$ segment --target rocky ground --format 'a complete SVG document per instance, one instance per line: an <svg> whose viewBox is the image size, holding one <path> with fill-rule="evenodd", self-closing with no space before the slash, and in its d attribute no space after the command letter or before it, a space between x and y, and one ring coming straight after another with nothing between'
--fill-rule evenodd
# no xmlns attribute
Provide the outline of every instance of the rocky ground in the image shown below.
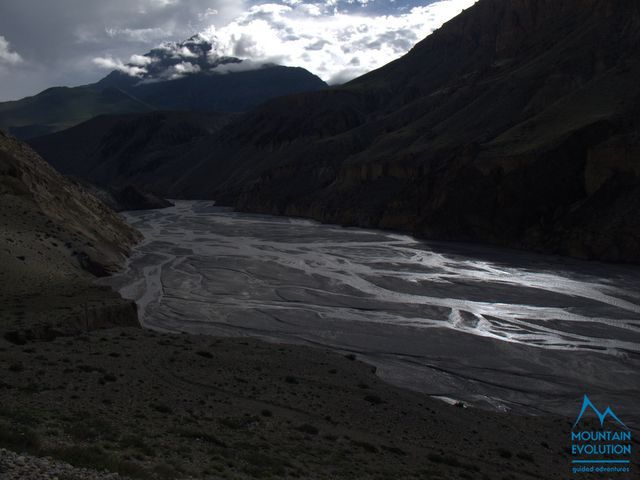
<svg viewBox="0 0 640 480"><path fill-rule="evenodd" d="M96 275L104 275L117 270L125 259L129 249L142 237L130 225L87 191L66 179L52 168L26 145L0 131L0 305L0 328L15 341L33 340L100 326L137 324L135 306L123 300L110 290L93 286Z"/></svg>
<svg viewBox="0 0 640 480"><path fill-rule="evenodd" d="M139 233L85 189L62 177L27 146L0 130L0 334L5 342L15 345L22 345L107 326L138 324L135 306L107 288L93 286L95 275L103 275L117 269L134 243L140 238ZM0 450L0 479L27 479L56 478L61 479L112 478L89 470L78 470L56 461L15 454L6 450ZM8 423L0 420L0 446L30 441L24 432L6 428ZM2 369L0 376L0 390L10 389L6 372L11 370ZM5 411L6 402L1 401L0 410ZM9 415L10 423L17 420Z"/></svg>
<svg viewBox="0 0 640 480"><path fill-rule="evenodd" d="M99 472L95 470L74 467L66 463L49 458L40 458L29 455L20 455L5 449L0 449L0 473L5 480L58 480L62 479L71 480L115 480L124 478L115 473L103 472Z"/></svg>
<svg viewBox="0 0 640 480"><path fill-rule="evenodd" d="M565 478L569 471L569 419L520 417L453 406L385 384L377 378L372 368L354 358L316 349L269 344L249 339L230 339L162 334L131 328L92 331L78 336L16 344L0 338L0 446L16 452L51 458L94 471L108 471L135 478L217 478L392 479L476 479ZM16 473L16 460L7 462Z"/></svg>

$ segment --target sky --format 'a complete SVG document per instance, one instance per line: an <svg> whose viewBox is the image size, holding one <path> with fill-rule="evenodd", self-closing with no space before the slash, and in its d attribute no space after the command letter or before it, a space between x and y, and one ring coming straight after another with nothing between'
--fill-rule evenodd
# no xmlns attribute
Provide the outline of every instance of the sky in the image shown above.
<svg viewBox="0 0 640 480"><path fill-rule="evenodd" d="M182 41L196 35L213 43L215 54L247 59L246 65L258 65L267 62L304 67L332 85L342 83L394 60L445 22L473 4L477 0L271 0L0 0L0 101L12 100L37 93L51 86L75 86L95 82L116 68L137 76L144 68L144 59L139 56L156 47Z"/></svg>

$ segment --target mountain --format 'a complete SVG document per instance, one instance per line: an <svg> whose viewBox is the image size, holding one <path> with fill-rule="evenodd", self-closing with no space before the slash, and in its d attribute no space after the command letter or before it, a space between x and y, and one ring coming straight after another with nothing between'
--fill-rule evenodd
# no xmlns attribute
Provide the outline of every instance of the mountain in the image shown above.
<svg viewBox="0 0 640 480"><path fill-rule="evenodd" d="M153 112L140 114L107 115L97 117L67 130L30 140L30 145L62 173L83 179L111 190L135 185L149 191L163 193L167 191L171 182L183 175L186 167L180 160L182 153L191 149L192 145L228 124L236 115L228 114L189 112Z"/></svg>
<svg viewBox="0 0 640 480"><path fill-rule="evenodd" d="M138 64L128 64L125 68L129 72L115 71L96 84L101 87L115 87L161 110L177 110L231 112L247 111L268 99L290 94L318 90L327 86L323 81L303 68L281 66L269 63L259 64L234 58L215 55L213 43L197 35L184 42L178 43L167 43L134 60ZM133 77L131 69L138 74Z"/></svg>
<svg viewBox="0 0 640 480"><path fill-rule="evenodd" d="M184 166L179 177L166 177L162 167L147 177L147 183L171 198L211 198L246 211L309 217L326 222L399 230L425 238L478 242L592 259L640 262L640 82L640 4L631 0L481 0L415 46L406 56L342 86L271 100L178 152L170 162ZM73 159L58 156L61 168Z"/></svg>
<svg viewBox="0 0 640 480"><path fill-rule="evenodd" d="M37 95L20 100L0 103L0 127L21 138L31 138L57 132L102 114L138 113L159 110L183 110L209 112L241 112L246 111L268 100L279 96L316 90L327 87L322 80L304 69L270 64L259 64L230 57L215 56L213 45L203 37L195 36L185 42L177 43L166 43L144 55L134 56L135 62L120 67L95 84L73 88L61 87L49 89Z"/></svg>
<svg viewBox="0 0 640 480"><path fill-rule="evenodd" d="M142 236L91 194L64 178L36 154L31 148L0 131L0 283L2 287L0 294L2 325L13 343L21 343L25 336L32 338L63 330L110 324L138 325L135 307L110 290L93 285L96 276L102 276L119 269L131 248Z"/></svg>
<svg viewBox="0 0 640 480"><path fill-rule="evenodd" d="M81 178L73 176L67 176L67 179L97 198L109 208L116 212L121 212L137 210L151 210L168 208L174 206L173 203L152 193L143 190L132 184L127 184L115 187L98 186Z"/></svg>
<svg viewBox="0 0 640 480"><path fill-rule="evenodd" d="M583 0L482 0L417 45L409 54L386 66L338 88L273 101L235 122L188 160L199 165L176 184L174 195L216 197L243 210L310 217L326 222L401 230L432 239L474 241L593 259L640 262L640 79L640 3L632 1Z"/></svg>
<svg viewBox="0 0 640 480"><path fill-rule="evenodd" d="M64 87L55 87L46 90L37 95L20 100L0 103L0 126L20 138L29 138L46 134L68 128L97 115L124 112L140 112L151 111L152 107L132 97L120 89L109 87L84 86L72 88Z"/></svg>

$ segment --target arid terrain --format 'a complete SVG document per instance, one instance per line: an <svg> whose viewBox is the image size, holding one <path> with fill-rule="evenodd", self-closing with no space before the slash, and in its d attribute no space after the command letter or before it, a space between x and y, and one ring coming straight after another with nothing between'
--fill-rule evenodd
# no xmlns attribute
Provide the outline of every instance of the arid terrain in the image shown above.
<svg viewBox="0 0 640 480"><path fill-rule="evenodd" d="M74 465L112 471L136 478L205 478L476 479L565 478L570 466L567 450L570 419L519 417L452 406L381 382L369 366L353 359L315 349L262 343L254 340L159 334L132 328L106 330L19 345L0 339L0 369L3 373L0 394L0 446L64 460Z"/></svg>
<svg viewBox="0 0 640 480"><path fill-rule="evenodd" d="M30 97L0 103L0 127L30 141L30 146L0 130L0 480L216 480L220 479L381 480L637 480L640 467L637 401L640 322L639 316L640 206L640 4L634 0L480 0L422 40L408 27L378 40L408 45L394 62L333 87L304 68L261 61L239 59L253 45L240 35L231 56L220 54L217 36L197 34L182 42L168 41L124 59L102 57L125 31L86 27L82 18L71 29L96 48L90 53L60 48L73 62L112 65L106 78L83 86L50 88ZM577 457L571 450L574 421L586 392L595 399L583 425L595 430L627 420L633 453L623 459ZM48 81L81 84L81 77L48 75L59 59L34 64L19 27L8 38L7 15L0 15L0 76L16 86L22 78L10 72L42 72ZM295 32L284 24L285 13L317 12L307 29L324 19L318 6L289 1L247 10L263 27L269 18L290 38ZM630 462L631 473L573 475L572 466L592 462ZM16 24L44 15L45 3L22 15L23 0L10 3ZM108 8L77 2L85 17L108 17ZM180 2L164 2L153 7L174 12L167 25L179 25ZM114 212L169 206L171 210L121 215ZM130 22L154 17L138 4ZM87 40L93 30L107 31L104 44ZM406 4L387 17L384 23L406 16ZM327 42L323 38L306 46L317 55ZM375 42L360 42L370 56ZM189 12L202 20L213 12ZM441 241L437 248L420 239Z"/></svg>
<svg viewBox="0 0 640 480"><path fill-rule="evenodd" d="M97 201L50 169L27 147L5 135L3 142L3 258L3 284L0 338L0 446L12 451L64 461L74 466L136 478L190 478L489 479L564 478L570 468L568 447L571 419L551 416L538 417L493 413L434 400L422 394L390 386L376 377L375 368L360 361L356 355L342 355L322 349L265 343L252 339L163 334L140 329L133 306L105 287L92 286L94 275L114 270L139 235ZM42 478L29 456L1 465L8 478ZM80 261L74 252L84 252L90 260ZM41 202L55 193L58 202Z"/></svg>

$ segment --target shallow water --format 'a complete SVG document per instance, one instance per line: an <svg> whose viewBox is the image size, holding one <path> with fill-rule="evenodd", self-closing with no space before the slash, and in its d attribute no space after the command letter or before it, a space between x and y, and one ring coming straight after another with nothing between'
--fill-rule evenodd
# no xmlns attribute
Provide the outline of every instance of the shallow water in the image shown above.
<svg viewBox="0 0 640 480"><path fill-rule="evenodd" d="M438 396L503 410L574 415L585 392L598 402L610 404L619 415L637 422L640 393L640 268L584 262L476 246L422 242L406 235L325 225L298 219L242 214L213 206L211 202L180 202L172 209L127 213L127 217L145 236L145 241L137 248L125 271L107 280L126 297L136 300L143 325L153 329L217 335L249 335L272 340L317 345L355 354L378 367L378 373L389 382Z"/></svg>

